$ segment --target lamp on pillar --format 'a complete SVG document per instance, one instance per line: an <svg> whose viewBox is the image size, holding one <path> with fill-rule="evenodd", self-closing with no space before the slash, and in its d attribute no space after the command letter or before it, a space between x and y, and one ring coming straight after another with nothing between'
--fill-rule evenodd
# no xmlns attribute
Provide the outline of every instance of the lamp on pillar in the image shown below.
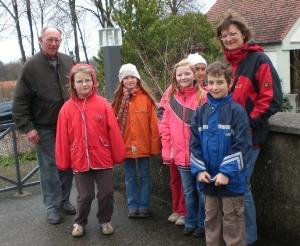
<svg viewBox="0 0 300 246"><path fill-rule="evenodd" d="M121 29L118 27L114 28L104 28L99 31L100 48L103 48L104 54L104 70L106 85L106 98L111 99L118 82L118 72L120 68L121 64L121 57L120 48L122 44L122 36Z"/></svg>

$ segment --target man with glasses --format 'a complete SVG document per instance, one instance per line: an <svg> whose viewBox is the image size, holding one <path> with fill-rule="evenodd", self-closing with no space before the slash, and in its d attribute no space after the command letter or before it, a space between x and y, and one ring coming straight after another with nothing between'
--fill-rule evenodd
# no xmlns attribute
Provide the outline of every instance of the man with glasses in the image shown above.
<svg viewBox="0 0 300 246"><path fill-rule="evenodd" d="M47 219L49 224L59 224L61 221L60 210L66 214L74 215L77 212L69 200L73 176L72 171L68 170L63 172L57 170L55 160L55 139L57 118L61 107L68 97L68 74L73 63L71 57L58 52L61 41L61 31L54 27L45 27L42 31L39 40L41 51L28 60L23 69L17 83L13 105L13 116L17 129L24 133L29 141L36 147L40 173L40 178L43 200L44 205L47 211Z"/></svg>

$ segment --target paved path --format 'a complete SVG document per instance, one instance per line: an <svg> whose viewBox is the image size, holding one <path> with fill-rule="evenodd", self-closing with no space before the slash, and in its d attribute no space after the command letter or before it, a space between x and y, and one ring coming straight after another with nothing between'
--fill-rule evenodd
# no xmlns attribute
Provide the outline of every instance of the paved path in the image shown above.
<svg viewBox="0 0 300 246"><path fill-rule="evenodd" d="M136 246L160 246L175 245L201 246L205 245L204 239L194 238L190 236L184 236L182 232L182 228L168 223L166 219L170 212L170 208L168 204L152 199L153 217L146 219L128 219L126 203L124 194L116 191L115 194L115 208L112 221L115 231L113 235L109 236L105 236L101 234L96 218L96 202L94 200L87 227L85 236L81 238L73 238L70 233L72 228L72 216L65 216L61 225L49 225L46 221L45 211L43 210L39 186L25 189L32 194L22 197L16 197L12 192L0 193L0 246L61 246L72 245L76 246L85 245L91 246L95 245L110 246L125 246L129 245ZM257 246L281 246L265 241L261 241ZM73 188L71 199L75 205L76 192Z"/></svg>
<svg viewBox="0 0 300 246"><path fill-rule="evenodd" d="M22 197L17 197L10 193L6 193L0 194L0 245L3 246L35 246L54 245L52 246L77 245L98 245L117 246L134 245L138 246L177 245L192 245L198 246L205 245L204 240L182 235L182 227L177 227L168 223L166 219L169 212L169 206L161 202L157 201L152 202L155 209L152 217L148 219L127 219L127 209L124 195L119 192L115 192L115 208L112 222L115 232L112 236L105 236L101 234L96 218L96 201L94 200L91 212L89 218L89 222L86 228L86 233L84 237L76 239L71 236L70 232L72 228L72 216L65 216L62 224L58 225L50 225L46 223L45 213L42 207L41 198L38 185L26 190L33 194ZM71 200L75 202L76 192L73 189Z"/></svg>

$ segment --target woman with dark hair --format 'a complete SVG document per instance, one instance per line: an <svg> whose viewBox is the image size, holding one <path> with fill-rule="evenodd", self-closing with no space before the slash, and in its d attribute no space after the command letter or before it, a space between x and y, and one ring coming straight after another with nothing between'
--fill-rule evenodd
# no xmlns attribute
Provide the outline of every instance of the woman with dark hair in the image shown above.
<svg viewBox="0 0 300 246"><path fill-rule="evenodd" d="M268 57L264 52L263 48L251 41L251 32L244 18L238 14L231 11L227 11L217 27L217 36L221 44L226 60L231 64L233 73L231 90L233 96L233 100L241 104L246 110L249 118L252 131L252 136L253 146L251 150L250 157L246 164L248 179L248 188L244 198L245 206L246 234L246 239L247 245L253 245L257 239L256 212L255 205L252 197L250 179L254 169L256 160L261 147L266 139L268 130L268 121L269 117L279 111L282 103L282 95L280 81L279 77L272 63Z"/></svg>

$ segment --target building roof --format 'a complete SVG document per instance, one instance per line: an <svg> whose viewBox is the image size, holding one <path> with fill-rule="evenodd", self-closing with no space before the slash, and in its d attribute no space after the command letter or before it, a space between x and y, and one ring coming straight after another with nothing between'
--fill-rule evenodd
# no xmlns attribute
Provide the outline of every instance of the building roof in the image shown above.
<svg viewBox="0 0 300 246"><path fill-rule="evenodd" d="M252 29L256 42L261 43L274 43L281 42L298 19L300 16L300 0L282 0L270 1L248 0L217 0L216 2L208 12L207 15L209 21L214 23L218 22L226 10L231 9L241 14L246 20Z"/></svg>

